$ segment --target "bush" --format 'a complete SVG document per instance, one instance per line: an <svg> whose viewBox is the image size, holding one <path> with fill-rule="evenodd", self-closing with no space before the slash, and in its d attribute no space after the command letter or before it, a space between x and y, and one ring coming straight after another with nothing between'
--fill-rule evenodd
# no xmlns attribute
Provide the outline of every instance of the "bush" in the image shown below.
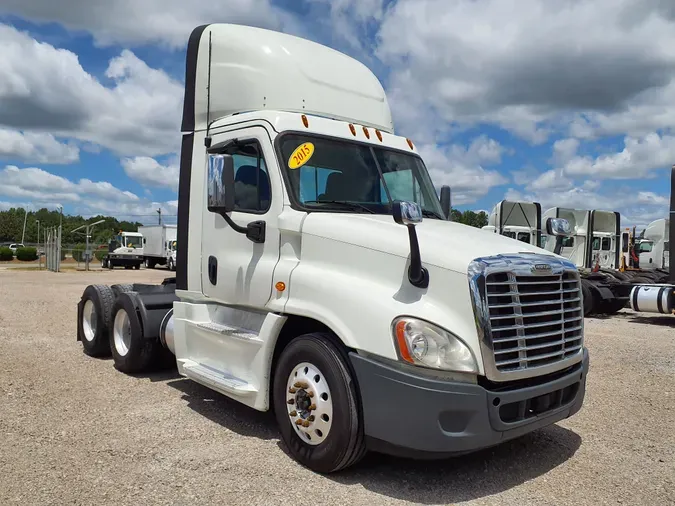
<svg viewBox="0 0 675 506"><path fill-rule="evenodd" d="M108 250L106 249L98 249L100 250L96 250L94 255L95 257L99 262L102 261L103 257L104 257L108 254Z"/></svg>
<svg viewBox="0 0 675 506"><path fill-rule="evenodd" d="M1 247L0 250L0 261L12 261L14 256L12 250L8 247Z"/></svg>
<svg viewBox="0 0 675 506"><path fill-rule="evenodd" d="M37 253L37 249L34 247L26 247L22 248L18 248L16 251L16 258L21 261L34 261L38 259Z"/></svg>
<svg viewBox="0 0 675 506"><path fill-rule="evenodd" d="M61 251L61 261L64 261L66 258L66 251L62 246Z"/></svg>
<svg viewBox="0 0 675 506"><path fill-rule="evenodd" d="M85 249L86 248L85 244L78 244L73 248L72 252L72 256L75 261L80 262L84 261L84 257Z"/></svg>

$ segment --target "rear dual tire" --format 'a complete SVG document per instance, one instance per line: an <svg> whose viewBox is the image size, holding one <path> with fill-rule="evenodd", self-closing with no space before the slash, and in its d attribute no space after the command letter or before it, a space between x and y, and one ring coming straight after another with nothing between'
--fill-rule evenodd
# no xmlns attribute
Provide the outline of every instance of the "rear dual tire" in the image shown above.
<svg viewBox="0 0 675 506"><path fill-rule="evenodd" d="M103 357L110 356L111 351L108 336L108 331L111 321L111 311L114 303L115 295L111 288L106 285L90 285L85 290L82 296L83 305L82 314L78 321L78 332L81 337L84 353L93 357Z"/></svg>
<svg viewBox="0 0 675 506"><path fill-rule="evenodd" d="M348 467L358 462L366 453L361 412L355 382L344 355L327 333L309 333L292 340L281 353L275 368L273 387L273 405L282 440L294 458L303 465L318 473L332 473ZM310 421L308 426L296 425L297 420Z"/></svg>
<svg viewBox="0 0 675 506"><path fill-rule="evenodd" d="M151 368L155 360L160 354L161 344L156 340L144 338L140 317L127 297L118 297L112 308L111 315L111 323L109 335L109 346L111 350L115 368L120 371L128 374L132 374L144 372Z"/></svg>

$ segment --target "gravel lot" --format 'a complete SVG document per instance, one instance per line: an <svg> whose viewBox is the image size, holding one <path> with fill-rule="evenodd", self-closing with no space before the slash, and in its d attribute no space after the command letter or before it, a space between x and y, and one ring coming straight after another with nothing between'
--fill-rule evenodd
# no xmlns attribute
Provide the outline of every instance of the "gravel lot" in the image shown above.
<svg viewBox="0 0 675 506"><path fill-rule="evenodd" d="M294 463L279 442L273 417L243 407L170 371L160 376L129 377L114 370L111 361L86 358L76 340L76 304L87 283L157 282L171 274L164 270L50 273L0 270L0 504L42 505L87 504L141 505L232 504L354 505L359 504L505 504L522 505L601 504L662 505L675 503L675 317L638 316L626 310L610 319L587 319L586 338L591 360L586 403L576 417L494 449L448 461L418 462L371 455L355 468L331 477L317 476Z"/></svg>

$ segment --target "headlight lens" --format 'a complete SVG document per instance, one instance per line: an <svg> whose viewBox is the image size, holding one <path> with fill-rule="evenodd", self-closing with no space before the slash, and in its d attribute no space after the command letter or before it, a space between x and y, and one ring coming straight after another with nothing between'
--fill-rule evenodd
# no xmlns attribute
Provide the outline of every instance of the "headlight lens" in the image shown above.
<svg viewBox="0 0 675 506"><path fill-rule="evenodd" d="M408 317L403 317L394 320L393 325L394 338L402 359L412 364L438 369L462 372L478 373L478 369L476 359L467 345L457 337L441 328L422 320Z"/></svg>

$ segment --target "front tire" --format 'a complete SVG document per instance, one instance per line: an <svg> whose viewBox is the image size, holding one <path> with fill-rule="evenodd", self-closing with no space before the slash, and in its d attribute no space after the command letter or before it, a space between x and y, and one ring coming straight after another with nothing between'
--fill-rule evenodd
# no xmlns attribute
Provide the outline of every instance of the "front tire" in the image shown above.
<svg viewBox="0 0 675 506"><path fill-rule="evenodd" d="M275 414L282 438L294 458L303 465L318 473L332 473L346 468L358 462L366 453L362 423L355 383L344 356L326 333L309 333L292 340L282 352L276 364L273 387L273 400Z"/></svg>

